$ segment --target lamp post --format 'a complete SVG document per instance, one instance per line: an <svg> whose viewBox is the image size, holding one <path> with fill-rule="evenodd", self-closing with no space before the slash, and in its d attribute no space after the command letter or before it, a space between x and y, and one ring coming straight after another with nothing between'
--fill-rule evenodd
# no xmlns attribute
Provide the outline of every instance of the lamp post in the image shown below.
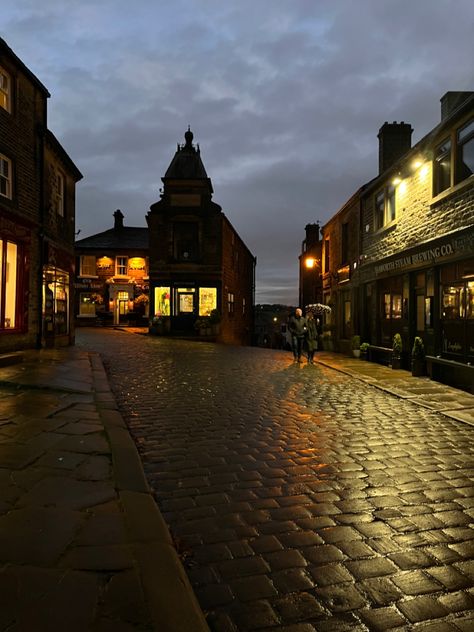
<svg viewBox="0 0 474 632"><path fill-rule="evenodd" d="M300 277L300 294L299 301L301 306L321 302L321 297L322 293L321 286L320 261L321 260L311 254L307 254L301 258Z"/></svg>

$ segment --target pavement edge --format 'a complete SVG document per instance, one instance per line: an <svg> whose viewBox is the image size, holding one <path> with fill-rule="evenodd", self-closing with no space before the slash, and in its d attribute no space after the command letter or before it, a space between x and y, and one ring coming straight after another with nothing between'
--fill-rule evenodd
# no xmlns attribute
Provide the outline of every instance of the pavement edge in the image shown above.
<svg viewBox="0 0 474 632"><path fill-rule="evenodd" d="M136 446L118 409L100 355L89 353L97 408L110 444L113 463L113 476L117 492L119 496L130 541L130 545L137 564L147 602L155 629L160 632L209 632L208 626L175 548L167 526L149 488Z"/></svg>

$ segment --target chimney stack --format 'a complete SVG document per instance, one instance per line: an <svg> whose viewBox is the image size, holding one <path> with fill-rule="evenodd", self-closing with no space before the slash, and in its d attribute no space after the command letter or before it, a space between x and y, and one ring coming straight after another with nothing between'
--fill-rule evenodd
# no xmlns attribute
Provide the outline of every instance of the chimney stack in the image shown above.
<svg viewBox="0 0 474 632"><path fill-rule="evenodd" d="M474 95L474 92L463 92L447 91L440 100L441 104L441 121L443 121L449 117L453 111L467 99Z"/></svg>
<svg viewBox="0 0 474 632"><path fill-rule="evenodd" d="M318 223L314 223L305 225L306 239L306 248L309 249L318 244L320 240L320 227Z"/></svg>
<svg viewBox="0 0 474 632"><path fill-rule="evenodd" d="M118 209L113 213L114 219L114 229L117 230L121 229L124 227L123 222L124 216L120 209Z"/></svg>
<svg viewBox="0 0 474 632"><path fill-rule="evenodd" d="M411 125L402 121L399 123L395 122L391 123L385 122L378 132L379 146L379 175L387 169L406 153L411 149L411 137L413 130Z"/></svg>

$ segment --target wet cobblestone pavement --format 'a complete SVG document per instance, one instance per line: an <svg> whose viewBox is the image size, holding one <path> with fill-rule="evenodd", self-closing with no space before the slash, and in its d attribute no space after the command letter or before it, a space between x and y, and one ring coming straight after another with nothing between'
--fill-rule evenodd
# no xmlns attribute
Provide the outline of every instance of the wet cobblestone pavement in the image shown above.
<svg viewBox="0 0 474 632"><path fill-rule="evenodd" d="M473 428L321 365L294 365L286 352L162 339L110 330L78 331L77 344L102 354L120 408L138 446L149 483L170 530L209 625L216 632L259 630L295 632L361 630L428 630L432 632L474 630L474 461Z"/></svg>

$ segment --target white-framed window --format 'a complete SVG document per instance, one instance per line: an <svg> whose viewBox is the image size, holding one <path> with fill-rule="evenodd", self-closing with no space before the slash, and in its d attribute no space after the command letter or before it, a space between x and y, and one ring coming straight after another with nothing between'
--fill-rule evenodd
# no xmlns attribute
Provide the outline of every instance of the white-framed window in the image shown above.
<svg viewBox="0 0 474 632"><path fill-rule="evenodd" d="M19 264L19 248L16 243L0 239L0 330L5 329L12 329L18 327L18 319L19 309L17 292L18 294Z"/></svg>
<svg viewBox="0 0 474 632"><path fill-rule="evenodd" d="M59 170L56 175L56 211L58 215L64 217L64 210L65 188L65 179L63 174Z"/></svg>
<svg viewBox="0 0 474 632"><path fill-rule="evenodd" d="M396 219L396 185L390 184L376 194L375 199L375 218L376 230L391 223Z"/></svg>
<svg viewBox="0 0 474 632"><path fill-rule="evenodd" d="M127 276L128 272L128 257L126 256L117 256L116 259L116 275L119 276Z"/></svg>
<svg viewBox="0 0 474 632"><path fill-rule="evenodd" d="M93 277L97 276L96 271L96 257L92 255L82 255L80 258L80 276L87 277Z"/></svg>
<svg viewBox="0 0 474 632"><path fill-rule="evenodd" d="M234 310L235 304L234 294L229 292L228 295L228 313L230 314L234 314Z"/></svg>
<svg viewBox="0 0 474 632"><path fill-rule="evenodd" d="M0 66L0 106L8 112L11 112L11 82L10 75Z"/></svg>
<svg viewBox="0 0 474 632"><path fill-rule="evenodd" d="M456 182L460 182L469 177L474 173L474 117L457 131L457 165Z"/></svg>
<svg viewBox="0 0 474 632"><path fill-rule="evenodd" d="M12 165L11 160L4 155L0 154L0 196L12 199Z"/></svg>

